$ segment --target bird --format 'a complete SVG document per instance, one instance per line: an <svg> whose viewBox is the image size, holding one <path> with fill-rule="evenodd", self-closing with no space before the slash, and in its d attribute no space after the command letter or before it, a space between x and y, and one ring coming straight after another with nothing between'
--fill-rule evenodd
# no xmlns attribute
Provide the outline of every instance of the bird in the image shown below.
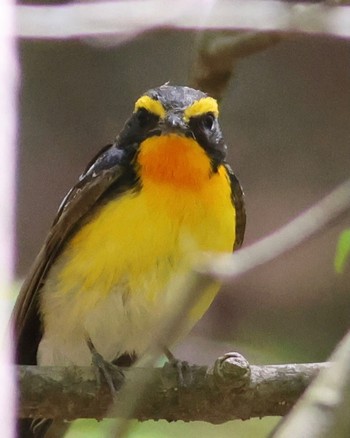
<svg viewBox="0 0 350 438"><path fill-rule="evenodd" d="M12 316L15 345L16 363L24 365L67 366L73 365L84 366L91 365L90 341L105 360L121 366L130 365L145 353L151 341L150 334L163 311L164 294L173 276L191 270L196 255L204 253L217 254L231 252L242 245L246 221L244 197L240 183L227 162L227 147L219 123L219 110L217 101L206 93L186 86L174 86L167 83L149 90L137 99L132 113L113 143L101 149L88 164L76 183L62 201L45 241L19 293ZM188 330L201 318L220 289L218 284L192 309L186 326ZM19 431L20 438L34 436L26 425L26 432Z"/></svg>

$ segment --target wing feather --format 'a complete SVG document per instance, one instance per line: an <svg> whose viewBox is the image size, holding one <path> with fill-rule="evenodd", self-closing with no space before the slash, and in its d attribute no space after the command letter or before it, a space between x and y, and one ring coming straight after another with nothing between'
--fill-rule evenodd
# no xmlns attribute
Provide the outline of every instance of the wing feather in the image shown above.
<svg viewBox="0 0 350 438"><path fill-rule="evenodd" d="M50 269L56 258L62 250L66 242L87 216L93 212L100 203L106 193L113 187L113 193L116 195L132 188L136 181L131 166L126 166L123 162L124 154L122 150L111 145L107 150L103 149L94 162L80 178L78 182L68 193L62 203L44 244L35 260L30 272L22 286L13 311L12 320L16 345L17 363L26 364L36 364L36 351L42 335L41 323L39 313L39 300L40 290Z"/></svg>
<svg viewBox="0 0 350 438"><path fill-rule="evenodd" d="M242 246L244 238L246 223L246 214L243 190L237 178L228 164L224 164L228 173L231 183L231 193L232 201L234 205L236 213L235 221L236 235L235 241L233 249L238 249Z"/></svg>

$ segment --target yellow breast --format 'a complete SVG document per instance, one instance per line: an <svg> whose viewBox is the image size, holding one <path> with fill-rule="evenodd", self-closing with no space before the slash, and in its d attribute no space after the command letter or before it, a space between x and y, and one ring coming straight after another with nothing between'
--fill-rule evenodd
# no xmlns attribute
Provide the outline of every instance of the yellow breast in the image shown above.
<svg viewBox="0 0 350 438"><path fill-rule="evenodd" d="M142 185L140 191L134 193L130 191L107 203L90 222L77 232L67 246L61 258L64 262L58 274L60 295L79 290L79 294L84 296L79 305L79 312L88 311L113 291L120 290L126 300L133 294L143 295L145 302L155 303L158 296L162 293L173 274L190 268L193 259L199 251L220 252L231 252L235 237L235 212L231 200L231 190L228 176L224 167L220 166L217 173L212 173L209 159L204 150L192 139L171 135L150 138L142 144L135 164L138 168ZM193 312L193 318L198 319L209 305L218 288L215 289L200 304Z"/></svg>

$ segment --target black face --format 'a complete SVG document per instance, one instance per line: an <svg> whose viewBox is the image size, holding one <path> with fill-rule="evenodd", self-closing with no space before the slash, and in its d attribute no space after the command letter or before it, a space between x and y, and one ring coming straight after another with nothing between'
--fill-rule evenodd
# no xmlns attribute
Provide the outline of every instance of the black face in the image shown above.
<svg viewBox="0 0 350 438"><path fill-rule="evenodd" d="M210 112L204 115L190 118L189 123L190 128L193 133L196 140L204 149L212 159L213 164L215 169L216 167L225 160L226 156L227 147L224 141L220 127L217 118Z"/></svg>
<svg viewBox="0 0 350 438"><path fill-rule="evenodd" d="M121 147L133 144L140 144L144 140L151 135L151 132L157 128L160 119L159 116L148 111L144 108L141 108L135 112L126 123L124 127L117 138L117 145Z"/></svg>
<svg viewBox="0 0 350 438"><path fill-rule="evenodd" d="M195 139L199 144L208 154L212 161L214 170L225 160L226 154L226 146L224 142L219 124L216 116L210 111L195 117L190 117L186 122L184 116L184 111L197 101L208 96L203 92L186 87L163 85L161 87L149 90L145 95L150 97L152 100L160 102L165 111L165 116L161 118L160 116L143 107L137 109L126 123L123 129L117 139L117 147L121 148L133 146L137 147L142 141L151 136L172 134L183 135Z"/></svg>

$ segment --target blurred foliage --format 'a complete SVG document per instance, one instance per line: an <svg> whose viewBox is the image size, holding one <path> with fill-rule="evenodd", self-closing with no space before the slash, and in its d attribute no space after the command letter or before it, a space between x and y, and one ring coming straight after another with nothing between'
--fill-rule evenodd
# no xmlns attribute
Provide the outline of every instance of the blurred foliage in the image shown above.
<svg viewBox="0 0 350 438"><path fill-rule="evenodd" d="M350 228L345 230L340 234L337 245L335 258L334 262L334 266L337 273L339 274L343 273L347 262L349 261L350 251Z"/></svg>
<svg viewBox="0 0 350 438"><path fill-rule="evenodd" d="M214 425L203 422L198 422L186 423L181 421L171 423L164 421L147 421L142 423L134 421L127 438L172 438L185 437L189 438L201 436L207 438L224 438L228 437L237 438L260 438L265 437L278 422L278 418L266 418L259 420L260 419L245 421L233 421L219 425ZM113 420L105 420L99 423L94 420L79 420L74 422L68 433L66 434L66 438L99 438L106 436Z"/></svg>

